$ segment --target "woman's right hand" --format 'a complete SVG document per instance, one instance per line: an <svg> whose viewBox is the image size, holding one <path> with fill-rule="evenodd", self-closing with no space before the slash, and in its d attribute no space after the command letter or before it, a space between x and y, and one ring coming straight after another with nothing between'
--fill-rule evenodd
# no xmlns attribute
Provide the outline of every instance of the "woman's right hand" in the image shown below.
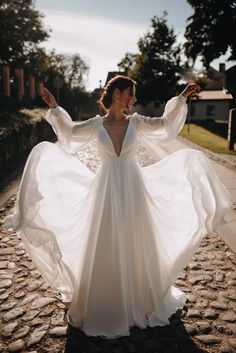
<svg viewBox="0 0 236 353"><path fill-rule="evenodd" d="M187 98L187 97L193 93L198 92L200 92L201 88L198 84L195 83L191 83L187 85L187 86L181 94L185 97Z"/></svg>
<svg viewBox="0 0 236 353"><path fill-rule="evenodd" d="M40 90L41 96L45 103L51 108L56 108L58 105L55 98L51 92L44 87Z"/></svg>

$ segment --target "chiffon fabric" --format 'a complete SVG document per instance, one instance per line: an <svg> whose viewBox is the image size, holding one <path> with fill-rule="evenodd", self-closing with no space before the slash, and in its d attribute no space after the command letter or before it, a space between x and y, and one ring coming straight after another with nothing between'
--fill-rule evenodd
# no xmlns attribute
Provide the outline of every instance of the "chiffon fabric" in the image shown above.
<svg viewBox="0 0 236 353"><path fill-rule="evenodd" d="M183 308L187 298L186 294L173 285L179 274L190 261L204 235L214 231L218 232L235 252L236 250L236 235L229 232L223 232L227 227L225 216L232 206L230 195L213 170L206 156L201 152L188 148L180 150L149 166L140 167L136 159L137 139L156 142L161 144L173 140L184 125L187 113L186 98L181 95L172 98L167 103L162 117L149 118L135 113L129 116L129 122L124 136L120 156L115 151L112 140L104 125L104 116L98 115L84 122L74 122L63 108L50 109L46 115L46 119L52 126L58 138L58 143L41 142L32 149L25 166L13 213L5 218L4 225L6 229L19 234L28 254L48 284L59 292L64 302L71 302L67 316L69 323L73 326L82 330L87 335L114 338L130 335L129 328L136 325L141 328L168 325L170 316L179 308ZM95 174L78 158L78 153L95 140L102 162Z"/></svg>

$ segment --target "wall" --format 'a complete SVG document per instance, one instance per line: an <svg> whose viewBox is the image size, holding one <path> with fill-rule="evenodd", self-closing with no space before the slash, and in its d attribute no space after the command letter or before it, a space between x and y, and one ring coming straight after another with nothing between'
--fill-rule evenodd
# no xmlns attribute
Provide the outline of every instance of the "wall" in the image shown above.
<svg viewBox="0 0 236 353"><path fill-rule="evenodd" d="M210 119L219 120L223 120L228 121L230 106L230 102L226 100L206 100L202 101L197 101L193 103L196 106L195 111L195 116L191 116L191 119L201 120ZM208 116L207 113L207 105L214 105L215 109L215 115L213 116Z"/></svg>

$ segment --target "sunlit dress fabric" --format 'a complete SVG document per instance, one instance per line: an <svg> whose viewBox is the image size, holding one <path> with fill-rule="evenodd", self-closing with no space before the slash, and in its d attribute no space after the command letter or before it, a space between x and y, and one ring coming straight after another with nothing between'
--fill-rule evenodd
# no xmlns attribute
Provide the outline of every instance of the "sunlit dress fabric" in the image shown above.
<svg viewBox="0 0 236 353"><path fill-rule="evenodd" d="M218 232L231 248L236 252L236 235L226 230L228 225L224 217L233 205L229 193L212 168L207 158L202 152L189 148L185 148L169 155L154 164L141 168L136 159L137 141L147 140L162 144L175 139L185 122L187 113L186 97L180 95L169 100L161 117L146 117L136 113L130 115L120 154L116 154L113 143L104 125L104 116L98 115L84 122L74 122L63 108L49 109L45 117L57 135L57 143L43 141L33 148L26 162L13 213L5 218L4 223L5 228L20 235L26 251L47 283L59 292L64 302L71 302L67 315L68 322L88 335L106 338L114 338L130 335L129 329L133 326L141 328L168 325L170 316L184 306L187 298L186 294L173 285L179 274L190 261L203 237L211 232ZM92 141L95 141L102 161L95 174L78 158L78 153Z"/></svg>

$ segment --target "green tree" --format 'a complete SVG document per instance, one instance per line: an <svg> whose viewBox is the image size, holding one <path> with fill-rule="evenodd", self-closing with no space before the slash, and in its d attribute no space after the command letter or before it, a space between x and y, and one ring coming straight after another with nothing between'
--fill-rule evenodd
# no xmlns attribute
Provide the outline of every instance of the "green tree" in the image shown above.
<svg viewBox="0 0 236 353"><path fill-rule="evenodd" d="M138 56L139 55L128 52L124 55L126 56L119 62L117 66L118 66L120 71L124 71L128 76L131 73L134 68L136 59L137 59Z"/></svg>
<svg viewBox="0 0 236 353"><path fill-rule="evenodd" d="M49 38L49 33L44 27L42 20L44 15L35 9L31 0L2 0L0 3L0 15L1 19L0 34L0 60L14 66L23 66L26 74L33 73L36 77L47 81L52 80L57 76L62 76L69 87L84 87L85 83L85 76L88 72L89 68L85 61L81 58L79 54L71 55L64 55L56 54L54 50L47 54L44 48L39 47L40 43Z"/></svg>
<svg viewBox="0 0 236 353"><path fill-rule="evenodd" d="M60 104L64 106L72 115L74 115L73 106L76 106L78 111L81 104L87 99L88 95L85 90L85 83L89 69L88 64L81 58L79 54L70 55L68 54L58 54L53 50L46 54L43 50L39 52L39 56L35 56L35 60L32 60L31 74L33 72L45 85L50 91L56 95L55 79L58 78L64 83L60 89ZM43 103L41 100L39 102Z"/></svg>
<svg viewBox="0 0 236 353"><path fill-rule="evenodd" d="M64 67L64 76L66 81L71 88L73 88L80 87L82 90L85 86L85 80L87 75L89 71L89 67L87 63L83 60L79 54L75 54L73 55L64 55L64 57L62 63Z"/></svg>
<svg viewBox="0 0 236 353"><path fill-rule="evenodd" d="M33 62L32 71L41 78L39 79L49 86L53 86L53 82L58 76L70 90L79 88L81 91L85 90L85 84L89 68L88 64L83 60L79 54L70 55L68 54L58 54L53 50L47 54L42 51L40 56L36 57Z"/></svg>
<svg viewBox="0 0 236 353"><path fill-rule="evenodd" d="M165 11L162 17L154 16L151 20L151 28L138 42L139 54L133 54L127 53L125 58L117 65L126 71L130 77L136 80L138 84L137 89L137 96L138 102L145 105L154 100L158 104L165 101L176 94L176 87L181 75L181 60L180 56L181 52L181 47L176 44L176 36L173 29L168 27L167 22L167 14Z"/></svg>
<svg viewBox="0 0 236 353"><path fill-rule="evenodd" d="M230 49L230 56L228 60L236 60L236 38L235 34L236 24L236 0L223 0L219 1L213 0L186 0L192 7L194 11L193 15L188 18L188 24L186 28L185 35L187 41L185 44L185 52L187 57L192 59L194 63L198 56L202 56L202 61L207 68L211 62L222 55L226 54L227 50Z"/></svg>
<svg viewBox="0 0 236 353"><path fill-rule="evenodd" d="M0 33L0 57L1 61L18 65L25 64L29 61L29 54L37 51L39 43L45 40L49 37L49 33L45 29L42 21L43 15L33 7L32 0L1 0L0 5L0 16L1 20Z"/></svg>
<svg viewBox="0 0 236 353"><path fill-rule="evenodd" d="M70 111L71 107L75 103L82 102L87 99L87 94L85 91L85 82L89 69L87 63L83 60L79 54L69 55L58 54L53 50L47 53L39 44L49 38L49 31L44 28L43 19L44 15L35 9L31 0L1 0L0 5L0 16L1 20L0 33L0 63L8 63L11 68L18 67L24 67L25 79L30 75L34 75L37 80L43 82L51 90L56 93L55 84L54 86L55 78L59 77L63 84L60 90L61 103ZM27 91L21 104L30 104ZM39 105L44 104L38 95L34 103ZM12 75L14 70L10 70ZM12 78L15 79L13 74Z"/></svg>

